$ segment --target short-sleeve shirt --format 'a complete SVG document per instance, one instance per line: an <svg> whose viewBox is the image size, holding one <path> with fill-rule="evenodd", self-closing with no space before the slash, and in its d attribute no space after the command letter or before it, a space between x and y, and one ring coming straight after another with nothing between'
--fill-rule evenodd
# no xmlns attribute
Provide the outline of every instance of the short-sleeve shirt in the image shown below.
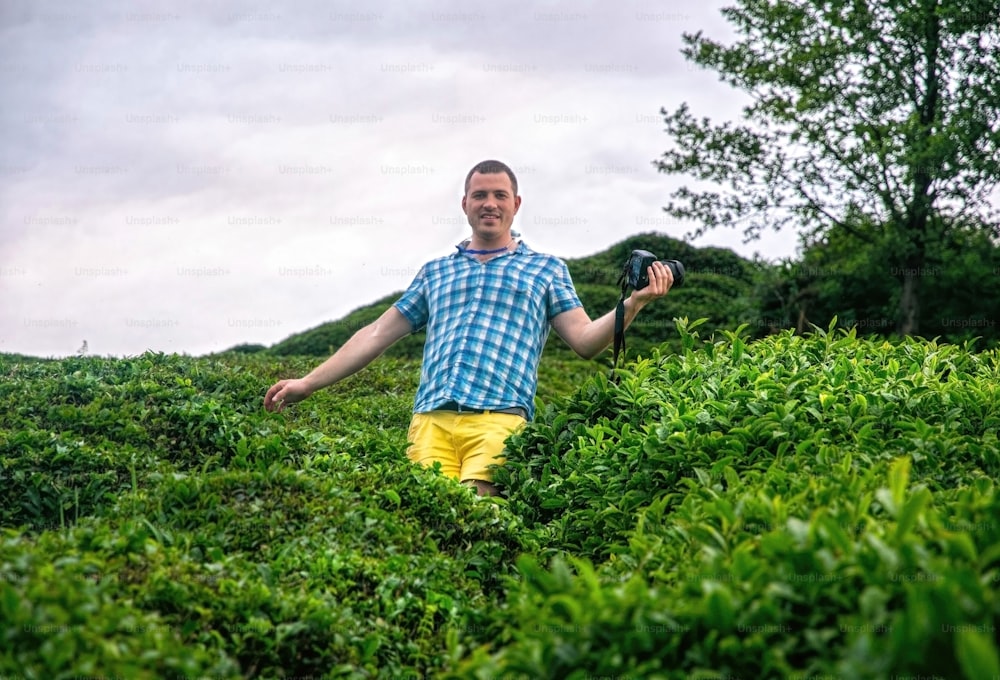
<svg viewBox="0 0 1000 680"><path fill-rule="evenodd" d="M409 287L394 305L417 331L427 328L420 382L413 412L428 412L451 400L468 408L493 409L520 406L533 418L538 366L553 317L582 305L576 293L566 264L558 258L533 251L523 242L514 250L483 262L462 251L430 261L422 267Z"/></svg>

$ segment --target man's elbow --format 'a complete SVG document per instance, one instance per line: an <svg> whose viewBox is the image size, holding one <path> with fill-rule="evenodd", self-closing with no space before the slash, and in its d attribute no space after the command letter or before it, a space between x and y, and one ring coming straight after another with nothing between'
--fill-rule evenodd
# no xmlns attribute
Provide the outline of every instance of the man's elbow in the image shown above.
<svg viewBox="0 0 1000 680"><path fill-rule="evenodd" d="M593 347L578 344L570 347L581 359L590 360L594 359L602 353L604 349L603 347Z"/></svg>
<svg viewBox="0 0 1000 680"><path fill-rule="evenodd" d="M589 341L585 333L577 333L565 332L560 335L565 344L579 357L586 360L591 360L601 353L605 347L596 345Z"/></svg>

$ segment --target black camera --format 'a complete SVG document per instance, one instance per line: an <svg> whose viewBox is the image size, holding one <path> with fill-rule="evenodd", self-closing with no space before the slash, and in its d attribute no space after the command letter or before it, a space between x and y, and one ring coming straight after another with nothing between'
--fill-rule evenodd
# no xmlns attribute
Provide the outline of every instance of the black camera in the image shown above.
<svg viewBox="0 0 1000 680"><path fill-rule="evenodd" d="M658 258L650 252L643 250L633 250L623 270L623 281L636 290L640 290L649 285L647 270ZM683 284L685 273L684 265L679 260L659 260L671 271L673 278L672 288Z"/></svg>

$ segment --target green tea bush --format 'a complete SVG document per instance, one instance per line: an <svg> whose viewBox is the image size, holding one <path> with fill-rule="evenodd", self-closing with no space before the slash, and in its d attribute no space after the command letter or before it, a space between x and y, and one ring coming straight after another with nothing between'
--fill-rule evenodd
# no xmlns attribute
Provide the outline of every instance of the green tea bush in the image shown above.
<svg viewBox="0 0 1000 680"><path fill-rule="evenodd" d="M262 410L263 393L276 379L308 373L316 359L241 352L201 358L149 354L125 359L77 358L55 361L0 355L0 640L0 677L243 678L498 678L880 678L921 674L976 679L1000 676L996 634L1000 553L998 353L921 340L888 343L830 329L804 337L786 333L750 342L739 330L702 341L693 324L678 320L676 338L609 376L600 362L575 361L554 346L542 364L537 419L508 440L508 463L495 474L504 496L485 500L440 473L409 464L404 437L419 373L417 362L390 358L278 415Z"/></svg>
<svg viewBox="0 0 1000 680"><path fill-rule="evenodd" d="M683 354L653 355L619 371L617 385L600 372L572 395L551 403L512 441L507 463L495 477L505 489L512 509L534 527L546 526L557 549L600 560L624 545L635 511L665 497L670 504L682 501L687 479L707 484L720 480L727 465L744 474L762 474L775 466L788 472L822 474L849 452L859 466L912 454L915 476L936 488L949 488L971 476L997 477L1000 472L997 437L1000 420L997 395L998 366L995 354L975 355L955 346L913 340L895 345L858 340L852 332L823 332L809 339L787 332L748 344L738 333L726 332L724 341L702 342L682 324L681 335L688 347Z"/></svg>
<svg viewBox="0 0 1000 680"><path fill-rule="evenodd" d="M706 677L815 677L872 678L923 674L944 677L990 677L997 671L996 624L1000 614L997 516L1000 506L992 481L979 480L958 504L939 509L927 487L914 488L907 483L908 459L904 458L879 474L844 473L840 479L816 480L786 500L757 486L728 493L705 488L689 494L680 508L666 513L662 504L644 510L628 552L596 569L586 559L557 557L546 570L534 559L525 557L519 565L523 578L511 608L514 641L489 658L484 654L456 672L454 677ZM876 521L865 513L877 498L894 509L884 521ZM739 510L756 500L752 525ZM867 492L878 478L891 484Z"/></svg>
<svg viewBox="0 0 1000 680"><path fill-rule="evenodd" d="M123 595L117 571L109 571L109 556L69 547L60 535L46 531L36 540L29 540L15 531L5 530L0 541L0 612L0 671L7 677L42 678L69 678L96 675L151 679L169 677L239 677L237 665L221 651L187 645L167 619L157 613L138 608ZM112 542L105 528L106 541Z"/></svg>
<svg viewBox="0 0 1000 680"><path fill-rule="evenodd" d="M638 361L615 385L601 376L551 408L521 434L499 476L511 505L548 544L518 565L523 578L509 597L512 641L490 654L480 649L453 677L633 677L776 678L799 677L877 678L920 673L975 678L998 674L996 623L1000 613L1000 502L994 484L1000 468L997 354L972 354L958 347L913 340L895 344L860 341L851 333L819 332L807 339L787 333L748 344L736 333L700 346L689 328L682 333L688 352Z"/></svg>
<svg viewBox="0 0 1000 680"><path fill-rule="evenodd" d="M124 360L0 361L10 406L0 422L4 491L3 524L10 528L0 554L5 576L0 583L0 599L8 608L0 627L6 645L0 671L32 677L76 677L81 674L127 677L419 677L455 661L463 649L484 645L499 632L505 577L513 575L516 556L533 548L518 518L437 472L414 467L405 457L405 434L418 366L391 361L278 415L262 409L263 392L279 374L302 374L313 361L242 355L199 360L150 354Z"/></svg>

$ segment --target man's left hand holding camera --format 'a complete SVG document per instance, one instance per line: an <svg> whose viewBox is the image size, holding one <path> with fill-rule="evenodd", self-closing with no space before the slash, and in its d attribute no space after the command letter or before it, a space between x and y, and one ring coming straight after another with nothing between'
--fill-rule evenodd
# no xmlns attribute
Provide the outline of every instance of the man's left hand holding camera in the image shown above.
<svg viewBox="0 0 1000 680"><path fill-rule="evenodd" d="M614 335L615 312L614 310L597 319L592 321L581 306L552 318L552 326L564 341L583 358L594 358L612 343ZM673 278L669 268L657 260L648 269L649 285L638 291L634 290L624 302L624 321L625 329L629 326L641 309L654 300L666 295L673 284Z"/></svg>

